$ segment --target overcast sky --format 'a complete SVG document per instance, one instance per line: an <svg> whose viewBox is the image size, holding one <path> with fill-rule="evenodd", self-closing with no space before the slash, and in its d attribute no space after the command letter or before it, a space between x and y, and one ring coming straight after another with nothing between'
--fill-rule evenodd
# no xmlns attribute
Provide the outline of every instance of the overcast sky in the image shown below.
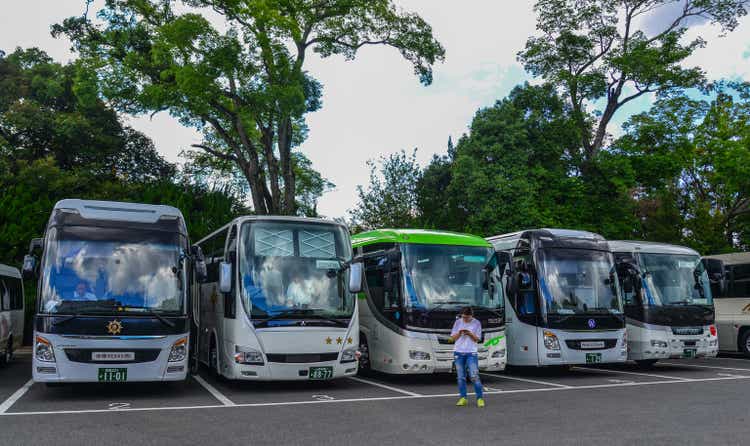
<svg viewBox="0 0 750 446"><path fill-rule="evenodd" d="M374 47L363 48L354 62L348 62L339 57L324 59L310 57L306 67L324 86L323 109L308 116L310 135L301 148L313 162L313 166L338 187L320 199L319 213L331 217L344 216L356 203L356 186L368 182L366 160L404 149L418 148L418 160L425 165L434 153L444 153L449 135L456 139L464 132L478 108L488 106L504 96L517 84L530 79L516 60L516 53L522 49L527 37L536 31L531 0L395 0L406 10L415 11L433 26L435 36L446 47L446 62L435 67L434 83L428 87L420 85L409 64L393 49ZM17 46L25 47L36 46L48 52L57 61L67 61L74 57L69 51L69 42L50 37L49 26L69 16L82 14L84 0L0 0L0 50L11 51ZM709 42L707 48L698 50L688 63L705 69L711 79L738 78L750 80L750 19L744 18L736 31L723 38L717 38L719 31L706 24L696 24L690 33L701 33ZM169 160L179 162L179 152L200 139L193 130L184 128L164 112L151 119L144 117L129 118L130 124L153 139L159 151ZM644 97L616 116L610 132L619 134L619 124L631 113L647 108L651 99Z"/></svg>

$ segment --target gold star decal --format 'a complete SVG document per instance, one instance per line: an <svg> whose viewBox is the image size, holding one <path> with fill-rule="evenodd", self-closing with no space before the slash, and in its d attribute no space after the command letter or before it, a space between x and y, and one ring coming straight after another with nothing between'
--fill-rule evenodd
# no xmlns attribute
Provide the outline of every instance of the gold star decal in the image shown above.
<svg viewBox="0 0 750 446"><path fill-rule="evenodd" d="M353 342L352 336L351 338L350 336L347 340L349 344L352 344Z"/></svg>
<svg viewBox="0 0 750 446"><path fill-rule="evenodd" d="M330 344L332 343L332 339L329 337L327 337L325 341L326 341L326 344Z"/></svg>
<svg viewBox="0 0 750 446"><path fill-rule="evenodd" d="M344 340L340 337L339 337L337 339L336 338L337 344L341 344L343 341Z"/></svg>

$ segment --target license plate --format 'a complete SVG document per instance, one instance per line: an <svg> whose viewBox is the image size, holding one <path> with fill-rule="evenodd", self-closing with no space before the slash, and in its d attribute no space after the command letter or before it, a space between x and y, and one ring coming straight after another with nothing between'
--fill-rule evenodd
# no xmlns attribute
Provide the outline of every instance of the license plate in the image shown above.
<svg viewBox="0 0 750 446"><path fill-rule="evenodd" d="M92 361L109 361L113 362L128 361L135 361L135 352L92 352L91 357Z"/></svg>
<svg viewBox="0 0 750 446"><path fill-rule="evenodd" d="M333 378L333 367L311 367L309 370L308 376L310 380L327 380Z"/></svg>
<svg viewBox="0 0 750 446"><path fill-rule="evenodd" d="M602 357L601 353L587 353L586 356L586 363L589 364L597 363L601 363L602 359Z"/></svg>
<svg viewBox="0 0 750 446"><path fill-rule="evenodd" d="M580 344L580 348L585 349L600 349L605 347L605 342L603 341L581 341Z"/></svg>
<svg viewBox="0 0 750 446"><path fill-rule="evenodd" d="M127 368L98 368L98 382L123 382L127 381Z"/></svg>
<svg viewBox="0 0 750 446"><path fill-rule="evenodd" d="M696 349L684 349L683 353L683 357L686 358L695 358L697 351Z"/></svg>

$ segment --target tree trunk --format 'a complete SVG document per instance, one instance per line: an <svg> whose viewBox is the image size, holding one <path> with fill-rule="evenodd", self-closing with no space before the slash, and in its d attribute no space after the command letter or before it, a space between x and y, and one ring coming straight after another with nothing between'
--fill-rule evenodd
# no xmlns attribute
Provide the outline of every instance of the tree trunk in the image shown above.
<svg viewBox="0 0 750 446"><path fill-rule="evenodd" d="M297 211L295 197L296 197L295 178L291 157L292 131L292 124L291 119L287 117L282 119L279 124L278 133L278 137L281 167L284 183L284 199L283 203L284 209L284 214L289 215L295 215Z"/></svg>
<svg viewBox="0 0 750 446"><path fill-rule="evenodd" d="M274 136L273 129L270 127L262 127L262 134L261 141L264 150L264 154L268 168L270 180L270 201L275 213L282 209L282 195L280 187L278 162L274 153Z"/></svg>

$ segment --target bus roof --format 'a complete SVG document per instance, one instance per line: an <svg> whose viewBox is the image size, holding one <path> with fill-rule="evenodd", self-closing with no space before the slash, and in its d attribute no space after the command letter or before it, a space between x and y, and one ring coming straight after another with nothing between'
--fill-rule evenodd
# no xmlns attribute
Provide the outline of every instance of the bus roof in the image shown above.
<svg viewBox="0 0 750 446"><path fill-rule="evenodd" d="M642 241L609 240L608 243L612 252L632 252L636 251L640 252L656 254L663 254L692 255L699 256L698 252L688 247L677 245L663 243Z"/></svg>
<svg viewBox="0 0 750 446"><path fill-rule="evenodd" d="M65 199L55 203L54 210L75 210L82 218L89 219L117 221L144 223L155 223L162 218L175 218L184 220L181 212L176 208L171 206L107 201L101 201L74 199Z"/></svg>
<svg viewBox="0 0 750 446"><path fill-rule="evenodd" d="M21 275L19 270L17 268L2 264L0 264L0 276L11 277L21 279Z"/></svg>
<svg viewBox="0 0 750 446"><path fill-rule="evenodd" d="M493 247L487 241L480 237L468 234L444 231L417 229L380 229L357 234L352 237L352 243L355 248L380 243L424 244L441 245L471 246L476 247Z"/></svg>
<svg viewBox="0 0 750 446"><path fill-rule="evenodd" d="M732 253L716 255L705 256L702 258L709 259L714 259L723 261L725 265L746 264L750 264L750 252L742 252L738 253Z"/></svg>
<svg viewBox="0 0 750 446"><path fill-rule="evenodd" d="M257 221L261 222L294 223L304 223L323 224L339 226L345 228L348 235L349 233L347 226L340 222L333 220L323 218L313 217L283 216L267 215L251 215L247 216L241 216L235 218L198 241L196 244L200 245L234 224L240 224L246 222L252 222Z"/></svg>

